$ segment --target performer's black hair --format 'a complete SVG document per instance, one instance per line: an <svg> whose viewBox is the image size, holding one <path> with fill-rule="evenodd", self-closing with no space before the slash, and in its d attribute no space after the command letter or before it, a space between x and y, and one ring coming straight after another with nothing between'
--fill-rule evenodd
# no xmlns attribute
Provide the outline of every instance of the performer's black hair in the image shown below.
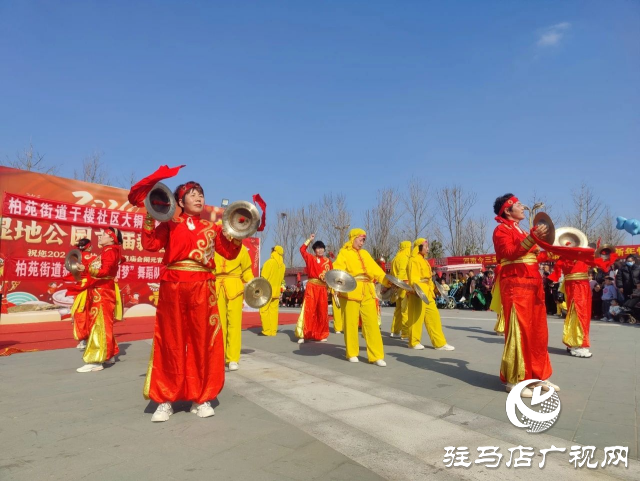
<svg viewBox="0 0 640 481"><path fill-rule="evenodd" d="M507 201L512 197L515 195L511 193L507 193L507 194L497 198L494 203L494 213L497 215L495 216L499 215L500 210L506 201ZM506 217L503 211L502 217Z"/></svg>
<svg viewBox="0 0 640 481"><path fill-rule="evenodd" d="M112 227L107 227L107 228L116 234L118 241L118 245L122 245L123 241L123 239L122 234L120 230Z"/></svg>
<svg viewBox="0 0 640 481"><path fill-rule="evenodd" d="M321 241L316 241L312 246L312 250L314 250L314 251L319 248L325 249L326 248L325 244Z"/></svg>
<svg viewBox="0 0 640 481"><path fill-rule="evenodd" d="M193 181L190 181L184 184L180 184L174 191L174 196L177 202L184 200L184 196L185 196L193 190L195 190L204 196L204 191L201 185L197 182ZM188 185L188 184L192 184L188 190L183 193L182 197L179 197L179 194L182 188Z"/></svg>
<svg viewBox="0 0 640 481"><path fill-rule="evenodd" d="M89 239L85 238L78 240L77 246L80 251L84 251L91 243Z"/></svg>

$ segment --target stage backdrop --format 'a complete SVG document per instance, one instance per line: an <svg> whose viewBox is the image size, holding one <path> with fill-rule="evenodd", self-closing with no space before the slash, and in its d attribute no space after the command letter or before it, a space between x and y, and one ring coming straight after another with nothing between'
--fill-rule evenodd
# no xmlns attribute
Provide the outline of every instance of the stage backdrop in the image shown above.
<svg viewBox="0 0 640 481"><path fill-rule="evenodd" d="M127 261L120 265L118 277L125 309L125 317L139 315L153 315L157 301L162 253L145 252L141 244L141 231L146 211L133 206L127 202L128 190L9 168L0 166L0 209L1 222L0 245L0 291L3 295L1 316L12 318L11 322L21 322L14 317L21 315L33 319L36 312L50 321L52 315L60 317L68 314L73 298L66 295L67 288L72 284L64 278L69 275L64 266L64 258L81 237L91 239L94 253L100 253L96 242L106 226L115 226L121 229L123 236L123 254ZM259 239L251 238L244 241L253 262L254 275L259 275L260 250ZM203 218L215 221L221 218L224 209L206 205Z"/></svg>

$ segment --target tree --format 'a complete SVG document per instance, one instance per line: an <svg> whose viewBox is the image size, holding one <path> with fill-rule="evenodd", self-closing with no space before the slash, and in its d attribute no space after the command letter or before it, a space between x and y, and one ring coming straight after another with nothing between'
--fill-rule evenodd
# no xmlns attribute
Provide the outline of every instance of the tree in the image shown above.
<svg viewBox="0 0 640 481"><path fill-rule="evenodd" d="M532 197L526 205L529 209L525 209L529 217L528 221L530 227L531 226L536 213L541 212L546 212L553 220L553 209L552 205L534 191ZM562 223L562 219L558 218L554 220L554 223Z"/></svg>
<svg viewBox="0 0 640 481"><path fill-rule="evenodd" d="M429 194L430 190L429 185L425 186L419 181L415 179L409 183L406 194L400 197L402 205L404 208L405 228L402 233L412 241L421 237L426 237L428 227L433 221L435 216L429 208L430 202Z"/></svg>
<svg viewBox="0 0 640 481"><path fill-rule="evenodd" d="M288 210L283 212L279 213L277 223L275 230L274 240L277 245L282 245L284 252L283 258L287 267L293 267L300 263L300 256L297 249L299 246L297 242L299 229L295 211Z"/></svg>
<svg viewBox="0 0 640 481"><path fill-rule="evenodd" d="M17 152L14 160L7 158L2 164L10 167L19 169L47 174L54 175L59 171L59 165L48 165L44 160L44 155L34 150L31 140L28 146L21 152Z"/></svg>
<svg viewBox="0 0 640 481"><path fill-rule="evenodd" d="M317 234L319 223L319 209L317 205L313 203L311 203L306 206L301 207L296 213L297 224L300 241L307 239L310 234Z"/></svg>
<svg viewBox="0 0 640 481"><path fill-rule="evenodd" d="M105 185L113 185L108 174L106 167L102 161L102 154L97 151L83 158L82 170L79 172L74 169L74 179L81 180L87 182Z"/></svg>
<svg viewBox="0 0 640 481"><path fill-rule="evenodd" d="M570 226L578 229L585 233L589 239L594 239L596 235L596 231L601 220L603 212L603 205L601 199L595 195L592 189L583 181L578 188L572 190L573 205L574 210L567 215L567 221Z"/></svg>
<svg viewBox="0 0 640 481"><path fill-rule="evenodd" d="M624 241L625 235L625 231L616 229L616 223L615 218L608 204L603 210L602 220L595 231L595 236L588 240L595 242L600 239L602 244L621 245Z"/></svg>
<svg viewBox="0 0 640 481"><path fill-rule="evenodd" d="M464 248L464 255L485 254L488 250L487 228L488 222L487 217L482 217L478 219L469 219L465 225L463 236Z"/></svg>
<svg viewBox="0 0 640 481"><path fill-rule="evenodd" d="M449 187L445 187L439 190L436 197L438 202L444 223L444 244L447 251L453 256L459 256L464 254L465 245L464 228L466 219L472 206L475 204L477 197L476 193L472 192L465 193L461 187L457 185Z"/></svg>
<svg viewBox="0 0 640 481"><path fill-rule="evenodd" d="M398 236L396 229L399 219L397 213L399 201L399 196L396 190L392 188L388 188L379 190L377 196L377 205L373 208L366 211L365 216L365 228L367 232L367 239L370 252L375 258L384 257L386 260L390 258L398 242Z"/></svg>
<svg viewBox="0 0 640 481"><path fill-rule="evenodd" d="M436 258L436 259L445 257L445 254L443 244L439 241L435 239L431 241L430 240L429 247L430 247L429 252L429 257L432 258Z"/></svg>
<svg viewBox="0 0 640 481"><path fill-rule="evenodd" d="M338 251L347 240L351 222L351 215L346 204L346 197L343 193L335 195L333 193L323 196L320 208L321 213L319 222L322 234L326 240L325 242L328 251L332 251L337 255Z"/></svg>

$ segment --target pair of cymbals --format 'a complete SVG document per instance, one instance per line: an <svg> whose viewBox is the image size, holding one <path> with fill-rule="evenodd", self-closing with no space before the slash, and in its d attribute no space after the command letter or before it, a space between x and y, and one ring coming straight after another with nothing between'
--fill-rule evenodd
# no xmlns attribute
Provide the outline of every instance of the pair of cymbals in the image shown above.
<svg viewBox="0 0 640 481"><path fill-rule="evenodd" d="M272 299L272 289L270 283L263 277L257 277L246 283L244 290L244 298L246 302L250 307L258 309L266 305Z"/></svg>

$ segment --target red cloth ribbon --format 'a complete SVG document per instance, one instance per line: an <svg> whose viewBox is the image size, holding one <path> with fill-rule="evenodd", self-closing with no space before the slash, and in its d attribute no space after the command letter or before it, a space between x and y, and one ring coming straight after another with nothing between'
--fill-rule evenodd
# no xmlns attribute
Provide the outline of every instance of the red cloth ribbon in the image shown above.
<svg viewBox="0 0 640 481"><path fill-rule="evenodd" d="M551 245L538 238L535 233L535 229L530 233L538 245L546 251L554 254L560 256L565 259L575 261L581 261L593 264L595 250L591 248L570 247L564 246L557 246Z"/></svg>
<svg viewBox="0 0 640 481"><path fill-rule="evenodd" d="M131 187L128 197L129 203L137 207L143 207L145 198L155 185L159 181L176 176L181 168L186 166L184 164L177 167L170 168L166 165L162 166L149 176L141 180Z"/></svg>
<svg viewBox="0 0 640 481"><path fill-rule="evenodd" d="M254 196L253 194L253 202L258 204L257 205L261 208L262 212L261 221L257 231L262 232L266 226L265 222L266 214L266 203L259 194L255 194Z"/></svg>

